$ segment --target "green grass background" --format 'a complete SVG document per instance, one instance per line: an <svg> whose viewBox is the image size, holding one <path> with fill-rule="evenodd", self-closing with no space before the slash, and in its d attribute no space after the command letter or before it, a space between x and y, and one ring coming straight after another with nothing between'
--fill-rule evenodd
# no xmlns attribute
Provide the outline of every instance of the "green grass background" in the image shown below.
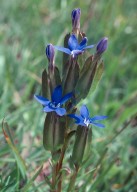
<svg viewBox="0 0 137 192"><path fill-rule="evenodd" d="M77 186L82 186L76 191L103 192L137 192L137 118L136 114L137 110L137 23L136 18L137 0L85 0L87 1L59 0L54 1L48 0L1 0L0 3L0 121L5 117L9 125L14 140L27 165L27 173L29 180L39 166L50 157L49 153L44 151L42 144L42 135L44 116L39 105L34 101L33 97L34 93L39 93L41 89L41 74L43 70L48 65L45 55L45 46L49 43L56 45L62 45L64 34L71 31L71 21L70 14L73 9L77 7L81 7L81 29L86 32L88 38L89 44L95 43L105 36L109 37L109 43L107 52L103 56L105 67L105 71L102 79L95 93L90 92L87 99L82 102L87 104L92 115L107 115L110 117L105 122L106 128L102 130L95 128L93 130L93 140L91 148L91 158L88 159L81 170L77 179ZM0 130L0 187L1 191L13 192L25 184L26 180L21 178L14 157L5 140L1 128ZM48 190L44 181L35 181L28 190L42 192ZM60 68L62 56L61 52L56 52L56 63ZM124 130L115 136L125 125ZM69 150L66 156L66 160L70 155ZM129 120L131 124L126 125ZM96 171L91 171L96 167Z"/></svg>

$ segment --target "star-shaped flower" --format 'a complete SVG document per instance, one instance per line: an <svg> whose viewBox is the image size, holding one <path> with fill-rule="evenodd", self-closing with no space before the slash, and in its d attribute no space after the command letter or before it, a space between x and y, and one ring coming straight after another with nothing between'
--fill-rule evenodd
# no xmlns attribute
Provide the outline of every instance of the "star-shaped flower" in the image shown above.
<svg viewBox="0 0 137 192"><path fill-rule="evenodd" d="M73 58L82 53L87 49L89 48L93 48L94 46L95 45L91 45L87 46L87 41L88 41L87 37L84 37L80 43L79 45L78 40L74 34L73 34L71 35L70 36L68 42L68 48L66 48L58 46L54 46L54 48L67 54L72 55Z"/></svg>
<svg viewBox="0 0 137 192"><path fill-rule="evenodd" d="M34 95L34 98L40 103L44 106L43 109L44 112L50 112L54 111L60 116L62 116L66 114L66 109L61 107L63 106L62 105L70 99L73 95L73 93L71 92L62 97L62 88L59 84L59 86L57 86L54 90L52 94L52 98L51 101L46 98L42 97L43 96Z"/></svg>
<svg viewBox="0 0 137 192"><path fill-rule="evenodd" d="M106 119L108 117L106 116L95 116L91 118L90 118L88 109L86 109L88 108L84 105L83 104L80 110L80 115L72 114L69 115L69 117L71 117L75 119L76 121L75 123L79 125L86 126L88 127L90 124L97 126L101 128L102 128L106 127L102 124L95 121Z"/></svg>

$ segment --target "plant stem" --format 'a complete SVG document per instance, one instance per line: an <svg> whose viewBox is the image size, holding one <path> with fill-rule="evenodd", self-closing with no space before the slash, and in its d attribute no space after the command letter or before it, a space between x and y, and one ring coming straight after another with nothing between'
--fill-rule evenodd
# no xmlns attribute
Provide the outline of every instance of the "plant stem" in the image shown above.
<svg viewBox="0 0 137 192"><path fill-rule="evenodd" d="M61 192L62 184L62 174L60 172L61 168L62 170L62 165L65 153L68 142L68 139L65 139L64 145L63 145L60 157L59 162L58 160L57 173L58 175L61 174L58 185L58 191L56 192Z"/></svg>
<svg viewBox="0 0 137 192"><path fill-rule="evenodd" d="M56 183L56 179L57 171L56 173L57 169L57 164L55 164L54 166L53 164L52 171L52 187L51 192L56 192L55 187Z"/></svg>
<svg viewBox="0 0 137 192"><path fill-rule="evenodd" d="M79 170L79 166L77 166L76 165L75 170L71 178L67 192L72 192L74 188L77 175Z"/></svg>

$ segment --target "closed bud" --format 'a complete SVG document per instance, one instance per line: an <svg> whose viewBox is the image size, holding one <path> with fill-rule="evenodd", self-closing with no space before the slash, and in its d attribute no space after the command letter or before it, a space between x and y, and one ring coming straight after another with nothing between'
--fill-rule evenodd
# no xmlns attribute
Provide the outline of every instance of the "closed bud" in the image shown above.
<svg viewBox="0 0 137 192"><path fill-rule="evenodd" d="M49 61L49 68L53 69L54 63L54 54L55 56L54 46L52 44L48 44L46 48L46 55Z"/></svg>
<svg viewBox="0 0 137 192"><path fill-rule="evenodd" d="M98 43L96 48L97 54L101 54L106 51L108 44L108 39L109 38L105 37L101 39Z"/></svg>
<svg viewBox="0 0 137 192"><path fill-rule="evenodd" d="M80 8L76 8L78 9L74 9L71 14L72 20L72 24L73 32L75 32L80 29L80 18L81 12Z"/></svg>

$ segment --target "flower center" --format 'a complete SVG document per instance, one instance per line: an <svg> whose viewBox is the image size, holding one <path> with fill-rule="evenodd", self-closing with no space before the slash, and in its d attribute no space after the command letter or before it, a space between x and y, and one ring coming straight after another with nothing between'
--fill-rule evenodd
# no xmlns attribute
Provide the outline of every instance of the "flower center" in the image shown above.
<svg viewBox="0 0 137 192"><path fill-rule="evenodd" d="M84 125L85 123L87 127L90 123L90 120L85 118L84 121Z"/></svg>
<svg viewBox="0 0 137 192"><path fill-rule="evenodd" d="M73 51L71 51L72 58L75 58L75 55Z"/></svg>
<svg viewBox="0 0 137 192"><path fill-rule="evenodd" d="M50 102L49 105L51 108L58 108L62 105L60 103Z"/></svg>

